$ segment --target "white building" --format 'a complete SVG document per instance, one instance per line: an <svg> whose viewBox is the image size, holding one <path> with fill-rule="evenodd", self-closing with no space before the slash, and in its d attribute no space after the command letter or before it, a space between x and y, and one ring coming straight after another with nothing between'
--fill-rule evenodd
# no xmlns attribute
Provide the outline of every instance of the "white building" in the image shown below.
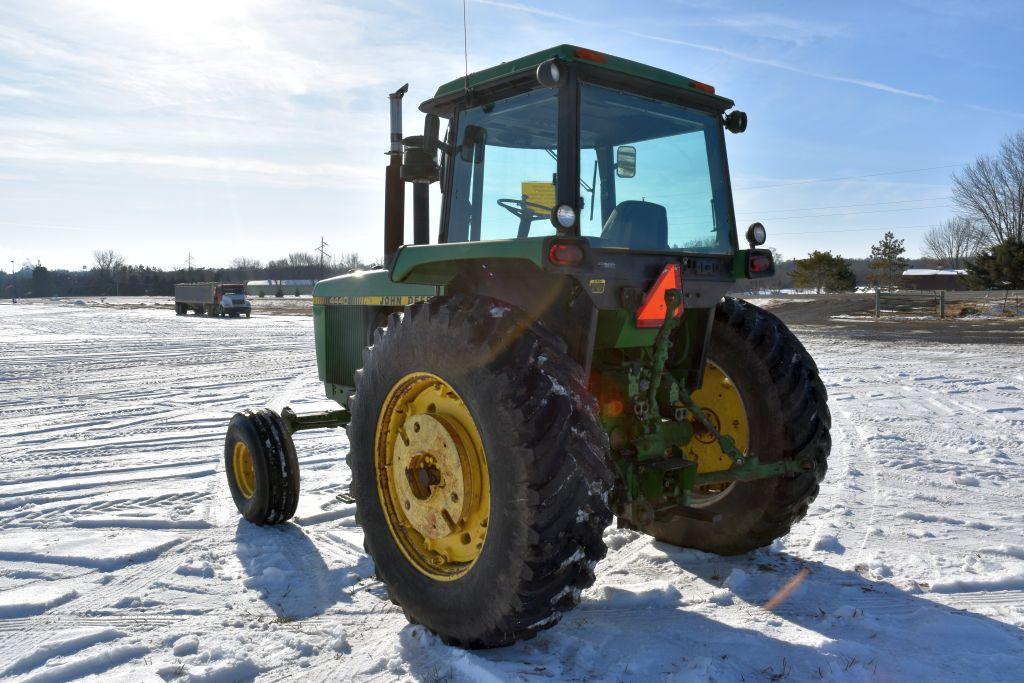
<svg viewBox="0 0 1024 683"><path fill-rule="evenodd" d="M250 296L278 296L279 291L281 296L311 295L316 281L311 279L282 279L280 280L263 280L247 281L246 286L246 293Z"/></svg>

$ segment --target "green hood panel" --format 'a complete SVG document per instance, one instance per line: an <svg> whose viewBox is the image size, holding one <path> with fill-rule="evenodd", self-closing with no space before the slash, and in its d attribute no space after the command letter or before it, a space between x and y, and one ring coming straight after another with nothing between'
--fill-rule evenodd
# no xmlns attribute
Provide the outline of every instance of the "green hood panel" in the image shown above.
<svg viewBox="0 0 1024 683"><path fill-rule="evenodd" d="M397 253L392 270L393 282L433 284L440 285L447 284L459 272L459 268L468 261L517 260L543 269L546 237L426 245L408 245L401 247Z"/></svg>
<svg viewBox="0 0 1024 683"><path fill-rule="evenodd" d="M392 282L387 270L364 271L338 276L321 281L314 287L314 305L326 305L401 306L429 298L438 294L435 286L396 283Z"/></svg>

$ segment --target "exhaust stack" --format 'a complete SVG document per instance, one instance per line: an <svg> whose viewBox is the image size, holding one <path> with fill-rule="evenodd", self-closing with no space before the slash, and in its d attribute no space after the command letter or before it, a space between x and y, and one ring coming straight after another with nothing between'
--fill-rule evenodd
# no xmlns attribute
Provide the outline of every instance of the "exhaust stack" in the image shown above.
<svg viewBox="0 0 1024 683"><path fill-rule="evenodd" d="M389 95L390 113L390 147L387 153L390 158L386 171L385 193L384 246L385 263L389 263L398 249L404 243L404 207L405 203L404 184L401 178L402 152L402 99L408 90L408 83Z"/></svg>

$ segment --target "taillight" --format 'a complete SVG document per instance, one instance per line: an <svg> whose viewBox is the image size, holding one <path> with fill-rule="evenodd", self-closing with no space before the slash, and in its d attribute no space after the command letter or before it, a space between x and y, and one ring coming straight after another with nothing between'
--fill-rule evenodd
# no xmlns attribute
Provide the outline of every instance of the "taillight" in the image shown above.
<svg viewBox="0 0 1024 683"><path fill-rule="evenodd" d="M550 261L553 265L560 266L571 266L580 264L583 260L584 254L582 249L578 246L574 244L562 243L555 243L550 247L548 255Z"/></svg>
<svg viewBox="0 0 1024 683"><path fill-rule="evenodd" d="M771 255L762 253L750 252L748 256L748 273L752 275L771 272L773 268L773 260Z"/></svg>

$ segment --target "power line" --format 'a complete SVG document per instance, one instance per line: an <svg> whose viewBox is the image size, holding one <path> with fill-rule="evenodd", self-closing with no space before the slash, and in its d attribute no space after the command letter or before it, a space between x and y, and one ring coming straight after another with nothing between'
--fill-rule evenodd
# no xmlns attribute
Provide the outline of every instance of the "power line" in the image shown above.
<svg viewBox="0 0 1024 683"><path fill-rule="evenodd" d="M930 224L926 224L903 226L891 226L863 228L851 228L853 227L825 230L814 230L790 232L771 233L772 236L812 235L834 233L856 232L908 230L931 228L936 226L935 222Z"/></svg>
<svg viewBox="0 0 1024 683"><path fill-rule="evenodd" d="M800 208L796 207L763 210L759 211L744 211L743 215L760 214L773 212L804 211L845 208L854 208L864 206L873 206L916 202L949 200L949 196L936 197L913 199L896 200L881 202L870 202L854 204L811 207Z"/></svg>
<svg viewBox="0 0 1024 683"><path fill-rule="evenodd" d="M815 178L768 185L740 188L732 188L733 192L758 190L810 184L842 181L919 172L949 168L961 168L967 164L953 164L947 165L882 172L861 175L827 178ZM654 197L660 199L693 196L699 195L703 196L707 194L706 189L698 192L691 192L656 194L647 194L648 198Z"/></svg>
<svg viewBox="0 0 1024 683"><path fill-rule="evenodd" d="M768 217L772 221L781 221L797 219L860 215L882 213L919 210L936 209L948 208L951 204L946 203L938 205L915 207L895 208L863 211L811 214L788 216Z"/></svg>
<svg viewBox="0 0 1024 683"><path fill-rule="evenodd" d="M938 209L945 209L951 206L948 202L930 206L895 208L861 211L824 213L816 214L804 214L785 216L764 216L762 212L752 212L737 215L745 218L739 222L754 219L762 219L774 223L815 218L861 215L908 211ZM695 218L673 221L673 225L704 225L707 221L702 218ZM670 217L678 214L672 213Z"/></svg>
<svg viewBox="0 0 1024 683"><path fill-rule="evenodd" d="M883 172L852 176L809 179L776 184L742 188L736 188L743 191L767 189L797 185L860 179L882 176L902 174L920 172L950 168L960 168L966 164L956 164L910 169Z"/></svg>

